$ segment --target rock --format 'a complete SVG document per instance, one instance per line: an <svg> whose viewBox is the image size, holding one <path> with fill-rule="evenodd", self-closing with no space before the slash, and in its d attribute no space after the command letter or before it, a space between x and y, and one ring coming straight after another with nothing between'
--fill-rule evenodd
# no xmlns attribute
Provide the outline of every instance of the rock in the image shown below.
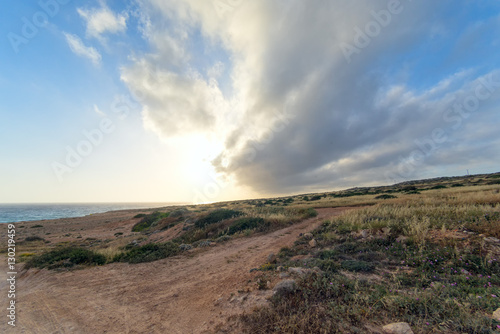
<svg viewBox="0 0 500 334"><path fill-rule="evenodd" d="M369 235L369 231L367 230L362 230L361 229L360 234L362 238L367 238Z"/></svg>
<svg viewBox="0 0 500 334"><path fill-rule="evenodd" d="M274 253L270 253L267 258L267 263L275 263L277 259L276 260L276 255Z"/></svg>
<svg viewBox="0 0 500 334"><path fill-rule="evenodd" d="M210 241L205 240L205 241L200 242L198 246L201 247L207 247L211 246L212 242Z"/></svg>
<svg viewBox="0 0 500 334"><path fill-rule="evenodd" d="M281 279L288 278L291 276L287 273L283 272L279 274L279 278Z"/></svg>
<svg viewBox="0 0 500 334"><path fill-rule="evenodd" d="M306 272L306 270L302 268L298 267L291 267L287 269L290 274L294 274L297 275L301 277L305 276Z"/></svg>
<svg viewBox="0 0 500 334"><path fill-rule="evenodd" d="M279 272L285 271L285 268L283 266L279 266L275 269Z"/></svg>
<svg viewBox="0 0 500 334"><path fill-rule="evenodd" d="M305 233L303 236L304 238L308 240L313 239L313 234L311 233Z"/></svg>
<svg viewBox="0 0 500 334"><path fill-rule="evenodd" d="M309 241L309 246L312 247L316 247L317 245L317 241L314 239L313 239Z"/></svg>
<svg viewBox="0 0 500 334"><path fill-rule="evenodd" d="M495 311L494 311L492 315L493 319L500 321L500 308L499 308Z"/></svg>
<svg viewBox="0 0 500 334"><path fill-rule="evenodd" d="M303 277L309 273L318 272L317 270L313 269L297 267L290 267L289 269L288 267L288 272L293 275L296 275L300 277ZM319 268L318 269L320 272Z"/></svg>
<svg viewBox="0 0 500 334"><path fill-rule="evenodd" d="M274 294L279 293L287 293L295 291L296 287L296 283L295 280L284 280L275 285L277 286L275 286L273 289Z"/></svg>
<svg viewBox="0 0 500 334"><path fill-rule="evenodd" d="M413 334L413 332L410 327L408 323L402 322L398 323L394 323L383 326L383 329L384 333L389 334Z"/></svg>
<svg viewBox="0 0 500 334"><path fill-rule="evenodd" d="M179 247L180 250L184 251L189 250L193 248L192 245L188 244L181 244Z"/></svg>
<svg viewBox="0 0 500 334"><path fill-rule="evenodd" d="M383 234L386 236L388 236L390 234L391 230L391 228L387 227L385 227L381 229Z"/></svg>

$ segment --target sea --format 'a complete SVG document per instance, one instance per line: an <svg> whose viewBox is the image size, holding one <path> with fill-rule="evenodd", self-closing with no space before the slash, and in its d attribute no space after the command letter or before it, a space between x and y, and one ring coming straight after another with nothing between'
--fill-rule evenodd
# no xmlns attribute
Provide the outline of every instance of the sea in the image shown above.
<svg viewBox="0 0 500 334"><path fill-rule="evenodd" d="M110 211L134 209L139 209L156 208L168 206L186 204L184 203L80 203L36 204L0 204L0 223L8 223L26 221L30 221L54 219L64 218L79 217L97 213L102 213Z"/></svg>

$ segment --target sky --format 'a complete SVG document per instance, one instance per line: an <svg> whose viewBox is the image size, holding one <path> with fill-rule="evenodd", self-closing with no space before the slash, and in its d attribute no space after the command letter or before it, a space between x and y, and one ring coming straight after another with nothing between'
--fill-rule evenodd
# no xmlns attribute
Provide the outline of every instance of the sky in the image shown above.
<svg viewBox="0 0 500 334"><path fill-rule="evenodd" d="M394 183L432 177L499 172L500 160L500 57L500 2L483 0L399 0L143 0L31 1L0 1L0 203L81 202L204 202L288 195Z"/></svg>

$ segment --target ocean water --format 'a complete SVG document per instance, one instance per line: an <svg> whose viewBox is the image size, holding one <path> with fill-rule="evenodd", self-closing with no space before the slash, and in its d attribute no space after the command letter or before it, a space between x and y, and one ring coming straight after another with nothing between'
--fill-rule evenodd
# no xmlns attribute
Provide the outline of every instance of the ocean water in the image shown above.
<svg viewBox="0 0 500 334"><path fill-rule="evenodd" d="M155 208L173 205L178 205L183 203L89 203L73 204L66 203L62 204L0 204L0 223L5 223L25 221L78 217L85 216L91 214L119 210L134 209Z"/></svg>

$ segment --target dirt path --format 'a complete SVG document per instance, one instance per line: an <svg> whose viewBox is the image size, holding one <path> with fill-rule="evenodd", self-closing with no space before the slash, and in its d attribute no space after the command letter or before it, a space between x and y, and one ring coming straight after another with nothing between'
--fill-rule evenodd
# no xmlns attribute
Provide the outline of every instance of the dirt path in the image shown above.
<svg viewBox="0 0 500 334"><path fill-rule="evenodd" d="M277 253L281 247L291 246L298 236L319 226L326 218L340 214L347 208L318 209L318 216L270 234L238 239L189 256L183 255L154 262L131 265L120 263L67 272L59 272L31 269L18 278L17 285L18 326L13 330L3 320L0 324L0 332L5 333L158 333L202 333L225 321L229 315L241 313L245 309L264 302L269 293L256 290L250 293L242 292L251 290L255 283L251 281L256 274L248 271L263 264L270 253ZM0 284L0 294L5 295L5 284Z"/></svg>

